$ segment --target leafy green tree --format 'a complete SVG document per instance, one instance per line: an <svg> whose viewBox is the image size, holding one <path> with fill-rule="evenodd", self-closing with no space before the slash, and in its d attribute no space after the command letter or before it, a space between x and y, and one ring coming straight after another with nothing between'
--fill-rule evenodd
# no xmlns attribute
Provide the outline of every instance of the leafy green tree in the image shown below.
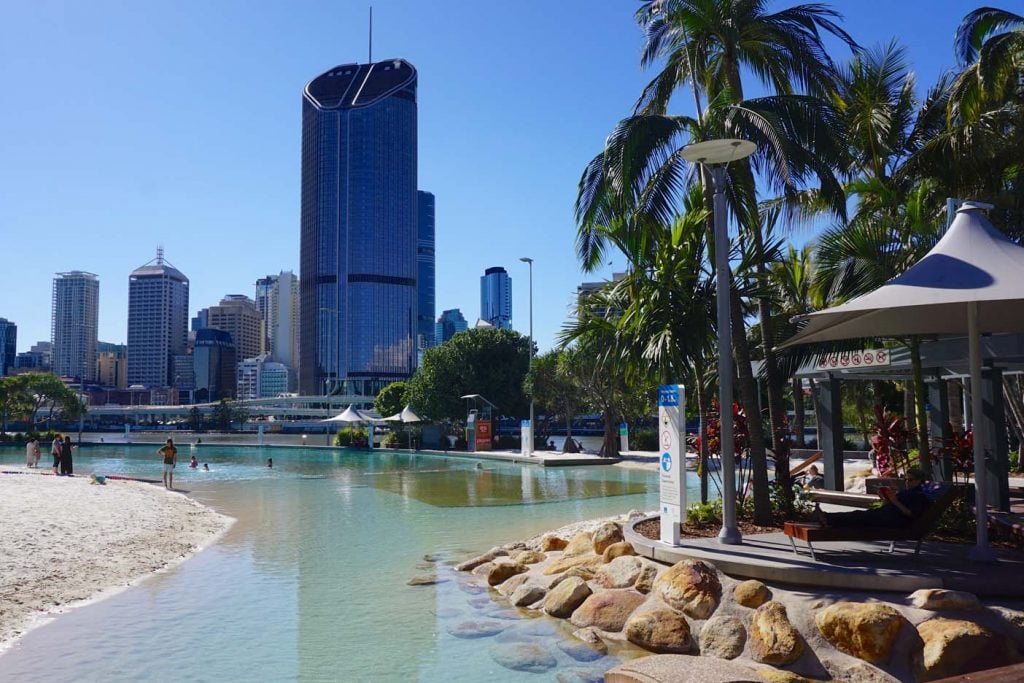
<svg viewBox="0 0 1024 683"><path fill-rule="evenodd" d="M406 382L402 381L396 381L384 387L378 394L374 402L374 408L382 417L386 417L400 413L408 403L408 387Z"/></svg>
<svg viewBox="0 0 1024 683"><path fill-rule="evenodd" d="M576 408L580 406L575 387L569 378L567 370L568 350L554 350L535 357L524 382L524 392L534 397L536 406L546 418L544 427L538 431L538 436L545 436L552 431L549 423L559 418L564 420L568 439L572 437L572 422Z"/></svg>
<svg viewBox="0 0 1024 683"><path fill-rule="evenodd" d="M248 416L247 412L235 401L222 398L214 407L212 413L212 420L218 429L229 431L233 428L233 423L237 421L241 428Z"/></svg>
<svg viewBox="0 0 1024 683"><path fill-rule="evenodd" d="M194 431L200 431L203 426L203 417L199 408L194 407L189 410L189 420L190 428Z"/></svg>
<svg viewBox="0 0 1024 683"><path fill-rule="evenodd" d="M2 418L2 426L0 426L0 433L6 434L8 419L29 413L32 409L33 403L25 390L26 374L7 377L0 377L0 418Z"/></svg>
<svg viewBox="0 0 1024 683"><path fill-rule="evenodd" d="M466 404L460 397L469 394L480 394L497 406L499 415L521 418L528 413L528 400L522 388L529 365L529 340L515 331L491 328L471 330L457 334L445 344L425 350L422 366L408 383L408 400L414 410L421 416L437 420L448 419L456 421L465 420Z"/></svg>

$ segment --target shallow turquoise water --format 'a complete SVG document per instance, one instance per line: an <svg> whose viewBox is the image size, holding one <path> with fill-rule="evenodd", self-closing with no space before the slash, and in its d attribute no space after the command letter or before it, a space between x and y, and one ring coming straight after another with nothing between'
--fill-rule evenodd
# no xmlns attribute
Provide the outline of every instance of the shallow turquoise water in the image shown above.
<svg viewBox="0 0 1024 683"><path fill-rule="evenodd" d="M239 520L221 542L185 563L105 601L73 611L31 633L0 659L0 680L377 681L553 681L557 672L575 669L598 672L618 663L614 656L582 664L556 647L566 632L561 622L549 618L521 619L514 610L471 585L444 562L459 561L499 543L521 539L576 520L657 507L656 478L652 473L608 467L541 468L434 456L294 449L203 447L196 451L200 461L210 463L211 472L187 469L187 447L174 482L197 499ZM154 447L104 447L76 452L76 473L126 474L159 479L161 466ZM543 675L509 670L493 661L491 650L520 639L544 643L558 665ZM485 620L500 622L505 631L491 638L459 639L448 632L459 622ZM443 582L432 586L406 586L411 577L436 572ZM0 450L0 463L20 463L21 453ZM266 457L274 457L274 469L265 467ZM426 562L423 556L438 556L439 562Z"/></svg>

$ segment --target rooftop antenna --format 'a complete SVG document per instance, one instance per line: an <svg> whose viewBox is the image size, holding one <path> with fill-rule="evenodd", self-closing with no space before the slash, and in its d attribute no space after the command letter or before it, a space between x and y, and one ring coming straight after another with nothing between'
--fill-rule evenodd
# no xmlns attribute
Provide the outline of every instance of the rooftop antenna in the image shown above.
<svg viewBox="0 0 1024 683"><path fill-rule="evenodd" d="M368 63L372 65L372 34L373 20L372 5L369 8L369 32L368 55Z"/></svg>
<svg viewBox="0 0 1024 683"><path fill-rule="evenodd" d="M162 245L158 245L157 250L156 260L158 265L163 265L164 261L164 249Z"/></svg>

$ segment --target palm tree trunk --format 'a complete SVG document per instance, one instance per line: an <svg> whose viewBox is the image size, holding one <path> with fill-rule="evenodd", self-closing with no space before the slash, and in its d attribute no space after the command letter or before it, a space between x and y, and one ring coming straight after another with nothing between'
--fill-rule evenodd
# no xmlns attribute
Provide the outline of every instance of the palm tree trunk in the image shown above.
<svg viewBox="0 0 1024 683"><path fill-rule="evenodd" d="M732 336L740 401L747 416L750 439L750 455L752 466L752 478L754 509L754 523L760 525L770 525L772 515L768 481L764 425L757 403L755 382L751 368L750 356L739 296L734 289L730 287L731 300ZM721 406L721 411L729 410L730 406Z"/></svg>
<svg viewBox="0 0 1024 683"><path fill-rule="evenodd" d="M791 381L793 395L794 411L794 430L797 446L801 448L805 448L804 422L805 418L804 413L804 397L802 389L802 379L794 377Z"/></svg>
<svg viewBox="0 0 1024 683"><path fill-rule="evenodd" d="M608 406L604 412L604 433L601 451L601 456L612 458L617 457L619 453L617 443L618 430L617 429L617 417L612 406Z"/></svg>
<svg viewBox="0 0 1024 683"><path fill-rule="evenodd" d="M785 509L787 516L792 510L793 493L790 472L789 443L785 425L785 411L782 393L784 381L780 376L776 360L772 330L772 318L770 304L766 298L760 297L758 301L759 314L766 374L769 416L775 464L776 481L781 488ZM757 270L762 278L767 277L763 263L759 258ZM755 242L760 242L759 230Z"/></svg>
<svg viewBox="0 0 1024 683"><path fill-rule="evenodd" d="M915 398L916 417L919 449L919 463L930 473L931 467L930 444L926 408L927 396L923 373L920 351L920 338L912 337L910 343L910 350Z"/></svg>

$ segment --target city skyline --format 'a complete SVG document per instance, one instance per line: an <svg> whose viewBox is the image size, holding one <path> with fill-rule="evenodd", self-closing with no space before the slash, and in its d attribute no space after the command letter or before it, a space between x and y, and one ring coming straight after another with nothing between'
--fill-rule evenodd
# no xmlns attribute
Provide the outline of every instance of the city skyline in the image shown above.
<svg viewBox="0 0 1024 683"><path fill-rule="evenodd" d="M192 311L215 303L227 292L249 291L256 278L282 270L298 271L299 172L298 107L294 93L313 75L332 65L366 59L366 7L315 1L299 5L273 1L255 7L184 0L173 5L25 3L12 6L0 31L7 58L0 80L6 92L20 92L19 106L0 110L0 141L7 161L0 171L0 221L9 253L21 255L0 272L0 316L17 323L19 353L50 336L49 298L53 273L77 270L96 273L103 284L98 338L123 343L127 338L127 274L162 242L183 272L193 274ZM632 19L633 5L570 0L552 5L517 3L467 13L462 2L375 1L374 56L404 56L421 74L419 184L438 196L436 309L477 310L477 291L470 281L488 265L505 265L514 281L514 299L527 301L526 267L517 258L534 257L535 314L535 337L541 351L552 346L580 282L605 279L625 266L620 260L594 274L582 274L573 255L575 232L572 206L580 174L618 120L626 116L654 72L638 67L642 34ZM870 0L836 7L846 16L842 25L868 47L897 37L907 48L922 94L953 61L951 37L968 6L947 0L929 4L929 13ZM71 62L76 76L63 82L63 102L74 102L74 125L69 125L67 105L47 95L47 84ZM672 113L691 114L692 104L680 97ZM833 57L843 62L850 53L830 42ZM527 319L520 314L513 327L525 335ZM888 21L876 22L883 8ZM204 22L187 20L199 12Z"/></svg>

